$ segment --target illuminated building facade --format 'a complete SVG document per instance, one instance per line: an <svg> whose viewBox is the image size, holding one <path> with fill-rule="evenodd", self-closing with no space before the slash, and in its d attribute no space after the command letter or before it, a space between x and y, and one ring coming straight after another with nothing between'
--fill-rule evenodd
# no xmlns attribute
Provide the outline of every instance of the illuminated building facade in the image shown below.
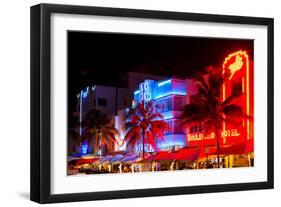
<svg viewBox="0 0 281 207"><path fill-rule="evenodd" d="M179 117L182 113L185 105L193 104L197 103L200 98L198 86L195 79L186 79L182 80L174 78L158 81L148 79L141 83L138 89L134 91L134 102L135 104L141 101L152 101L157 110L163 115L164 119L170 126L171 130L165 134L164 141L158 141L158 150L168 150L183 147L197 147L201 148L208 153L209 148L216 147L216 137L214 132L206 134L202 123L190 124L183 126ZM244 51L238 51L226 57L222 67L222 73L230 73L229 78L225 82L222 89L221 102L232 96L238 96L230 102L240 108L242 113L249 117L248 119L242 118L232 118L236 125L225 122L219 131L220 137L220 146L225 147L247 143L247 149L244 154L250 154L253 158L253 119L250 117L254 117L253 82L253 62L249 59L248 54ZM239 155L234 155L226 156L227 163L232 166L239 165L240 167L242 163L238 163L243 152ZM137 143L135 150L137 152L142 152L142 143ZM144 151L155 151L148 143ZM206 80L209 75L205 75Z"/></svg>
<svg viewBox="0 0 281 207"><path fill-rule="evenodd" d="M186 138L185 133L182 127L181 120L179 117L182 114L185 103L186 95L187 93L186 80L182 80L173 78L160 81L146 80L140 84L138 89L134 91L134 103L136 104L142 101L147 102L151 100L157 111L163 115L163 120L167 122L170 127L170 131L166 132L164 139L157 140L157 146L159 150L168 150L180 148L186 146ZM135 147L135 152L142 152L142 144L138 143ZM145 145L145 151L154 151L154 149L148 144Z"/></svg>
<svg viewBox="0 0 281 207"><path fill-rule="evenodd" d="M100 110L107 115L115 126L115 128L119 130L121 137L116 137L120 142L113 146L111 150L124 150L124 147L120 147L119 144L121 144L124 137L126 131L122 128L125 122L126 112L127 108L131 107L133 98L133 89L139 85L145 78L153 78L154 80L158 80L163 79L163 77L149 74L140 73L132 72L128 72L121 77L122 84L121 85L125 88L99 85L89 86L81 90L77 95L77 110L75 111L79 113L79 119L80 123L84 119L86 115L90 110L94 109ZM93 152L92 146L85 142L80 145L82 146L77 146L73 143L69 143L69 151L78 152L81 154L88 154ZM83 133L83 129L81 124L77 132L81 135Z"/></svg>
<svg viewBox="0 0 281 207"><path fill-rule="evenodd" d="M227 167L244 166L242 165L248 166L247 162L253 160L254 130L254 123L253 119L254 115L254 93L253 88L254 80L253 61L250 60L246 51L238 51L227 56L222 66L223 73L229 73L229 77L224 82L222 89L221 101L224 101L230 97L233 96L231 103L239 107L243 115L249 116L246 119L242 117L238 118L232 118L232 123L228 122L224 122L219 132L220 138L220 146L225 147L233 145L238 145L243 146L245 143L245 151L241 151L238 155L232 155L230 152L229 155L223 156ZM216 139L214 131L206 135L202 123L199 123L187 126L186 131L188 146L204 148L206 152L213 147L216 146ZM198 91L194 80L187 80L187 87L191 93L187 93L187 104L192 104L199 98Z"/></svg>
<svg viewBox="0 0 281 207"><path fill-rule="evenodd" d="M77 110L80 115L80 120L83 120L87 112L91 109L95 108L101 110L111 118L114 125L119 131L118 143L111 149L115 151L131 151L127 147L123 140L127 132L124 128L127 117L128 108L135 106L142 101L147 102L151 101L153 103L155 110L163 115L163 120L167 122L170 127L170 131L166 132L164 138L156 141L158 149L154 149L150 144L145 144L144 148L146 152L153 152L157 150L176 150L183 147L197 147L201 148L208 153L209 148L216 147L216 139L214 131L209 134L204 133L203 125L199 123L195 124L191 124L183 126L181 118L185 106L191 104L198 102L199 96L199 90L195 80L191 78L187 79L167 78L145 74L132 73L128 73L128 88L120 88L104 86L100 86L88 87L82 90L77 96ZM239 51L226 57L222 67L224 73L230 73L229 77L225 82L222 89L221 96L222 101L233 95L240 95L232 103L240 107L242 112L250 117L254 116L253 83L253 62L249 59L248 54L244 51ZM234 122L239 122L239 126L224 123L220 131L220 146L227 146L249 142L253 143L253 121L242 119ZM236 165L241 167L239 156L230 155L225 157L227 165L231 167ZM141 153L143 148L141 141L135 145L133 151L137 153ZM92 151L86 143L81 146L81 152L86 154ZM253 149L245 152L253 158ZM80 135L82 132L82 127L80 127Z"/></svg>
<svg viewBox="0 0 281 207"><path fill-rule="evenodd" d="M80 123L79 132L80 136L83 132L83 129L81 123L84 119L87 113L94 108L100 110L104 113L110 118L115 116L119 108L125 108L131 106L131 100L129 94L129 90L126 88L121 88L106 86L96 85L92 87L87 87L81 90L81 91L77 96L77 111L79 114L79 119ZM79 150L76 149L76 151L80 151L81 154L87 154L93 152L92 146L86 141L82 142ZM114 150L114 146L112 146L109 150Z"/></svg>
<svg viewBox="0 0 281 207"><path fill-rule="evenodd" d="M247 145L251 145L251 149L247 152L247 156L243 155L231 155L226 157L226 162L230 164L230 167L234 166L243 166L243 163L247 164L246 160L253 162L254 154L254 67L253 62L250 58L246 51L238 51L231 54L224 59L223 68L224 72L230 72L230 76L223 86L222 93L222 99L225 100L232 95L241 95L231 103L238 105L241 109L242 113L247 115L251 118L245 119L238 119L234 121L240 123L240 127L231 123L227 123L223 125L222 141L223 145L227 145L245 143L250 143ZM253 166L254 163L250 164Z"/></svg>

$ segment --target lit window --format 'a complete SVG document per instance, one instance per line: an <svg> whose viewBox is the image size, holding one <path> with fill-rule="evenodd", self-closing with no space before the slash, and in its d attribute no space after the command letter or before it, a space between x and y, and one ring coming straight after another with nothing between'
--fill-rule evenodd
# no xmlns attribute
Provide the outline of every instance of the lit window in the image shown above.
<svg viewBox="0 0 281 207"><path fill-rule="evenodd" d="M190 133L199 133L203 131L203 128L201 124L197 124L199 125L194 125L190 127Z"/></svg>
<svg viewBox="0 0 281 207"><path fill-rule="evenodd" d="M183 110L184 104L184 98L182 97L174 97L174 109L173 110L179 111Z"/></svg>
<svg viewBox="0 0 281 207"><path fill-rule="evenodd" d="M242 94L242 81L241 80L234 82L232 85L232 95L238 95Z"/></svg>
<svg viewBox="0 0 281 207"><path fill-rule="evenodd" d="M169 98L163 99L156 102L156 106L158 110L158 112L162 113L163 112L171 111L172 109L172 99L171 97Z"/></svg>

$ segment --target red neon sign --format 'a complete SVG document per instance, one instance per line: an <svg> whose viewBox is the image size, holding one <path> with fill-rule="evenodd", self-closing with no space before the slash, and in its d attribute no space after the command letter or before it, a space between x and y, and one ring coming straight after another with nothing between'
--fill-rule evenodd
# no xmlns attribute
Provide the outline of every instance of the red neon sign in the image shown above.
<svg viewBox="0 0 281 207"><path fill-rule="evenodd" d="M250 70L250 62L249 57L247 52L241 50L236 52L232 53L226 57L223 63L223 70L225 73L228 69L230 73L230 75L229 80L233 79L233 77L241 71L245 76L243 74L242 83L242 90L246 97L246 114L250 115L250 74L249 76ZM229 95L227 92L226 84L224 84L222 90L222 96L223 102ZM248 119L246 122L246 127L248 134L250 131L250 124ZM226 127L224 123L223 126L224 131Z"/></svg>
<svg viewBox="0 0 281 207"><path fill-rule="evenodd" d="M188 130L186 134L186 136L189 146L207 146L216 145L216 137L215 132L212 132L208 134L202 133L188 133ZM226 144L232 143L236 143L242 141L241 138L242 133L241 132L239 129L234 128L232 129L223 130L219 131L219 139L221 144L223 144L228 143Z"/></svg>

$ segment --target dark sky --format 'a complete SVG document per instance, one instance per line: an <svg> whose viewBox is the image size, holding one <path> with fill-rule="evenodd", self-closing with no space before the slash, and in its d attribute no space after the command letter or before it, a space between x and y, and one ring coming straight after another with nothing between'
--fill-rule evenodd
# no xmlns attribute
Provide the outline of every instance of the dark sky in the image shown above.
<svg viewBox="0 0 281 207"><path fill-rule="evenodd" d="M209 65L221 65L225 57L232 52L239 50L247 50L252 58L253 56L253 41L249 40L208 38L199 38L172 36L146 35L132 34L77 32L68 32L68 82L70 109L71 111L75 106L76 94L83 88L89 85L97 84L115 86L121 85L120 80L120 75L130 71L154 74L164 76L186 77L191 76L194 70L201 70Z"/></svg>

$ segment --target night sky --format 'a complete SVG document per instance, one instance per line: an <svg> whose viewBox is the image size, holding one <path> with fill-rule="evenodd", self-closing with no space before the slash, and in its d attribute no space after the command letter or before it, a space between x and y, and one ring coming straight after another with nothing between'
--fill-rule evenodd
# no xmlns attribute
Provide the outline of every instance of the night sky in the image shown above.
<svg viewBox="0 0 281 207"><path fill-rule="evenodd" d="M76 102L76 95L82 88L96 84L112 86L120 86L125 87L124 83L120 82L120 75L129 71L147 73L157 75L179 77L185 78L191 76L195 70L202 70L209 65L222 65L224 58L229 54L238 50L247 50L251 58L253 58L253 40L228 39L208 38L199 38L172 36L121 34L114 33L68 32L68 85L69 111L75 110Z"/></svg>

